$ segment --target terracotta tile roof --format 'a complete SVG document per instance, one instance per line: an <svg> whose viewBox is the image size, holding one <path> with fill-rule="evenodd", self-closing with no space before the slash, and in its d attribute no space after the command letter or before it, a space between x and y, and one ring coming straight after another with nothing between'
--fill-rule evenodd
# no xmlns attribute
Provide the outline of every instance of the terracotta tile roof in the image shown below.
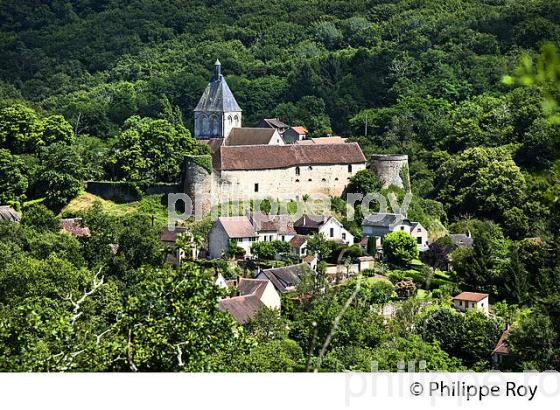
<svg viewBox="0 0 560 410"><path fill-rule="evenodd" d="M207 145L210 147L212 153L216 153L223 144L224 140L220 138L214 138L212 139L201 139L197 140L202 144Z"/></svg>
<svg viewBox="0 0 560 410"><path fill-rule="evenodd" d="M61 228L66 232L77 237L90 237L90 229L82 225L82 218L66 218L60 220Z"/></svg>
<svg viewBox="0 0 560 410"><path fill-rule="evenodd" d="M301 135L308 134L308 130L305 127L301 126L293 126L292 129L293 130L297 133Z"/></svg>
<svg viewBox="0 0 560 410"><path fill-rule="evenodd" d="M220 149L220 170L257 170L286 168L301 165L325 165L365 163L366 159L357 143L348 143L344 144L322 144L304 145L300 144L278 145L223 146Z"/></svg>
<svg viewBox="0 0 560 410"><path fill-rule="evenodd" d="M219 307L222 311L226 311L232 315L238 323L243 324L247 323L263 306L265 306L258 296L253 294L246 296L239 296L220 300L218 303Z"/></svg>
<svg viewBox="0 0 560 410"><path fill-rule="evenodd" d="M254 237L258 236L254 229L252 224L246 216L235 216L231 217L219 217L217 222L221 224L226 232L229 238L241 238Z"/></svg>
<svg viewBox="0 0 560 410"><path fill-rule="evenodd" d="M307 237L305 235L301 235L297 234L289 242L292 247L292 248L297 249L299 250L303 244L307 241Z"/></svg>
<svg viewBox="0 0 560 410"><path fill-rule="evenodd" d="M175 243L177 239L177 235L185 233L188 229L185 227L176 227L172 232L168 227L164 227L166 228L163 228L160 234L160 241L165 242L170 242Z"/></svg>
<svg viewBox="0 0 560 410"><path fill-rule="evenodd" d="M257 231L264 231L277 232L278 234L291 235L295 235L295 231L294 229L293 222L290 215L268 215L261 212L251 212L248 216L254 225Z"/></svg>
<svg viewBox="0 0 560 410"><path fill-rule="evenodd" d="M453 296L453 300L460 300L474 302L479 302L489 296L488 294L472 292L463 292L458 295L454 297Z"/></svg>
<svg viewBox="0 0 560 410"><path fill-rule="evenodd" d="M342 144L346 142L346 139L341 137L336 136L334 137L324 137L314 138L310 139L312 140L314 144Z"/></svg>
<svg viewBox="0 0 560 410"><path fill-rule="evenodd" d="M233 128L227 137L224 141L224 146L235 146L258 145L267 145L276 132L275 128Z"/></svg>
<svg viewBox="0 0 560 410"><path fill-rule="evenodd" d="M496 353L508 355L509 354L509 350L506 343L506 340L510 333L511 329L509 326L501 335L493 351L492 350L492 354Z"/></svg>
<svg viewBox="0 0 560 410"><path fill-rule="evenodd" d="M256 279L240 278L237 285L237 289L239 290L240 296L223 299L219 301L219 308L230 313L235 318L238 323L243 324L247 323L262 307L267 306L260 300L267 286L270 282L268 280L260 279Z"/></svg>

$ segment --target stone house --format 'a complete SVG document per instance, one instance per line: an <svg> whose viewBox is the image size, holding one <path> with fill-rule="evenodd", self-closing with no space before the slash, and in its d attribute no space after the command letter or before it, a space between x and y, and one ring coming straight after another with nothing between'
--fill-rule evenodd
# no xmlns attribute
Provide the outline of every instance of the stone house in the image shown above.
<svg viewBox="0 0 560 410"><path fill-rule="evenodd" d="M270 128L232 128L228 136L224 139L223 144L227 146L263 145L285 145L284 141L277 130Z"/></svg>
<svg viewBox="0 0 560 410"><path fill-rule="evenodd" d="M208 251L210 259L220 258L227 250L231 241L233 240L237 241L237 245L243 248L246 256L252 256L251 251L251 246L255 242L277 241L290 242L296 235L291 219L289 215L267 215L260 212L249 212L244 216L222 217L215 221L208 235Z"/></svg>
<svg viewBox="0 0 560 410"><path fill-rule="evenodd" d="M483 311L487 316L489 313L489 296L488 294L472 292L463 292L453 297L453 304L455 308L459 311L464 312L468 310L478 310Z"/></svg>
<svg viewBox="0 0 560 410"><path fill-rule="evenodd" d="M429 244L428 237L428 231L418 222L412 222L404 216L400 214L386 213L373 213L364 218L362 225L364 236L372 236L380 238L380 243L383 244L383 238L389 233L396 231L404 231L410 234L415 238L418 248L422 251L427 250Z"/></svg>
<svg viewBox="0 0 560 410"><path fill-rule="evenodd" d="M300 141L304 140L307 138L308 132L306 128L302 126L293 126L286 130L282 135L284 140L286 144L291 144Z"/></svg>
<svg viewBox="0 0 560 410"><path fill-rule="evenodd" d="M323 234L328 239L342 244L350 245L354 243L354 236L343 227L342 223L332 216L314 215L302 215L299 219L294 222L294 228L297 233L301 235Z"/></svg>
<svg viewBox="0 0 560 410"><path fill-rule="evenodd" d="M231 241L235 240L238 246L244 249L247 255L251 256L251 245L258 240L259 236L250 221L246 216L235 216L231 217L219 217L213 225L208 235L208 249L209 257L213 259L221 258L228 249Z"/></svg>
<svg viewBox="0 0 560 410"><path fill-rule="evenodd" d="M276 309L280 310L281 306L281 301L280 296L275 289L273 285L269 280L240 278L237 287L239 294L240 295L219 300L218 304L220 309L229 313L233 316L238 323L245 324L256 315L258 311L264 307L271 309Z"/></svg>

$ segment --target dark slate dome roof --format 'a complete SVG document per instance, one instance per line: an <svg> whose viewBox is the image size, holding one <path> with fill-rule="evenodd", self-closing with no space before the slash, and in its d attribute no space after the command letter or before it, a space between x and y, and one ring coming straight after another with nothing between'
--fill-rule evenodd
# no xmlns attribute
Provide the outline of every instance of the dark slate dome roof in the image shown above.
<svg viewBox="0 0 560 410"><path fill-rule="evenodd" d="M240 112L242 111L235 99L225 79L221 73L221 64L217 59L215 66L215 70L214 75L205 90L194 111L211 112Z"/></svg>

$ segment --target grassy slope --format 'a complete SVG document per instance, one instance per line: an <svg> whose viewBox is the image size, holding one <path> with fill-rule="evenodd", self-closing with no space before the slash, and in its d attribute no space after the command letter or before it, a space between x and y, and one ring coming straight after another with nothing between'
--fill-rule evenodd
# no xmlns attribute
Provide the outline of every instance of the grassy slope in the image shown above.
<svg viewBox="0 0 560 410"><path fill-rule="evenodd" d="M161 204L161 195L144 196L140 201L120 204L110 201L89 193L84 192L74 199L62 210L61 214L74 214L77 212L86 210L91 207L98 201L104 210L111 215L119 217L129 214L138 213L149 215L153 214L157 225L165 225L167 222L167 210L165 206Z"/></svg>

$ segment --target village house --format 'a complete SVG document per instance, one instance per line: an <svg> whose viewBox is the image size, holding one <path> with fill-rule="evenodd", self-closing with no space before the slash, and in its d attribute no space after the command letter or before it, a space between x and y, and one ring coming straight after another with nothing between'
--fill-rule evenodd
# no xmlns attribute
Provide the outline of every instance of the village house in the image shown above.
<svg viewBox="0 0 560 410"><path fill-rule="evenodd" d="M208 253L210 258L214 259L221 258L227 252L232 241L236 241L237 245L243 249L248 257L251 255L251 245L258 240L259 236L249 219L245 216L234 216L230 217L219 217L214 223L208 235Z"/></svg>
<svg viewBox="0 0 560 410"><path fill-rule="evenodd" d="M412 235L415 239L419 250L423 251L428 249L429 242L428 239L428 231L418 222L412 222L404 216L400 214L388 213L373 213L364 218L362 225L364 236L372 236L380 238L380 243L383 244L383 238L389 233L396 231L404 231Z"/></svg>
<svg viewBox="0 0 560 410"><path fill-rule="evenodd" d="M307 237L304 235L296 234L290 241L290 245L295 254L299 256L301 258L305 257L307 254Z"/></svg>
<svg viewBox="0 0 560 410"><path fill-rule="evenodd" d="M165 247L169 252L166 257L166 261L171 264L175 266L179 266L185 256L184 250L177 248L176 244L178 236L183 234L187 232L187 228L178 226L172 230L167 227L163 228L160 233L160 240Z"/></svg>
<svg viewBox="0 0 560 410"><path fill-rule="evenodd" d="M272 284L269 280L240 278L237 285L238 294L240 295L219 300L218 304L220 309L229 313L233 316L238 323L245 324L256 315L258 311L264 307L271 309L275 309L279 310L281 307L281 302L280 297Z"/></svg>
<svg viewBox="0 0 560 410"><path fill-rule="evenodd" d="M264 128L271 128L277 131L279 135L284 136L285 132L289 130L290 126L281 121L279 118L273 118L269 119L264 119L259 123L259 127Z"/></svg>
<svg viewBox="0 0 560 410"><path fill-rule="evenodd" d="M464 312L468 310L479 310L483 312L488 315L489 313L489 296L488 294L472 292L463 292L453 297L453 304L455 308L459 311Z"/></svg>
<svg viewBox="0 0 560 410"><path fill-rule="evenodd" d="M329 240L348 245L354 244L354 236L343 227L342 223L332 216L314 215L302 215L299 219L294 222L294 229L298 234L303 235L322 234Z"/></svg>
<svg viewBox="0 0 560 410"><path fill-rule="evenodd" d="M494 349L491 354L492 361L495 368L499 368L507 357L509 356L509 350L506 341L511 331L511 327L509 325L501 335Z"/></svg>
<svg viewBox="0 0 560 410"><path fill-rule="evenodd" d="M449 234L450 237L452 241L457 247L462 248L471 248L473 244L473 239L471 236L470 232L466 233L468 234Z"/></svg>
<svg viewBox="0 0 560 410"><path fill-rule="evenodd" d="M295 143L299 141L305 140L307 138L308 132L306 128L302 126L293 126L284 132L282 136L286 144L290 144Z"/></svg>
<svg viewBox="0 0 560 410"><path fill-rule="evenodd" d="M293 222L290 215L270 215L259 212L248 212L247 217L254 227L259 237L259 241L269 241L278 240L288 242L296 235Z"/></svg>
<svg viewBox="0 0 560 410"><path fill-rule="evenodd" d="M257 279L269 280L274 286L277 291L281 294L287 293L295 290L297 285L301 282L301 278L304 272L312 270L306 262L294 265L260 270L256 274Z"/></svg>

